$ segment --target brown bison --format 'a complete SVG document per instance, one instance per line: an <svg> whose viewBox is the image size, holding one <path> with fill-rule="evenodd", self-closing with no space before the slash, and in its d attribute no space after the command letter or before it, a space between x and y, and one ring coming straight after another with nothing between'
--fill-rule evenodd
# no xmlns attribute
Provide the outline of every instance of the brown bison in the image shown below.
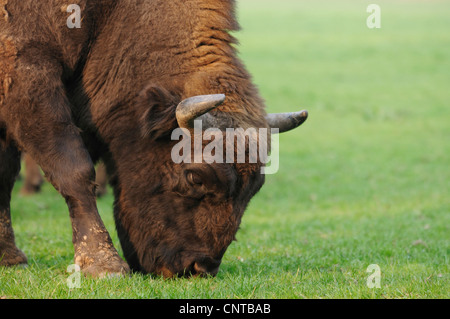
<svg viewBox="0 0 450 319"><path fill-rule="evenodd" d="M40 165L47 178L66 200L73 228L74 260L86 274L100 276L106 273L122 273L133 270L167 276L216 274L226 249L234 239L246 206L264 183L261 157L255 162L215 163L204 161L175 163L170 152L178 142L171 139L171 132L180 127L191 132L195 118L202 120L204 130L213 127L226 135L226 128L278 128L282 132L295 128L306 119L306 112L266 115L265 106L235 50L236 40L228 33L237 29L234 0L97 0L70 0L65 6L61 0L0 0L0 265L13 265L27 263L26 256L16 247L10 216L11 190L20 168L20 152L25 151ZM101 159L105 162L115 198L114 213L117 230L127 263L120 258L98 213L96 205L94 163ZM251 142L258 142L258 136L250 136L243 144L247 151ZM223 139L224 148L239 148L243 145L231 145ZM70 1L78 6L71 16L69 10Z"/></svg>

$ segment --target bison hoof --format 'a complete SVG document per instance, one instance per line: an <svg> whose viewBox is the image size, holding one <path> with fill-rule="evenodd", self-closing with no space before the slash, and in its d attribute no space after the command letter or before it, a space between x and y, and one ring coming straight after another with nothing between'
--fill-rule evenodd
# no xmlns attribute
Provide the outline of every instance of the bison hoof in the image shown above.
<svg viewBox="0 0 450 319"><path fill-rule="evenodd" d="M7 247L4 249L0 249L0 266L26 266L27 264L27 258L25 254L19 249L17 247L13 246L14 247Z"/></svg>
<svg viewBox="0 0 450 319"><path fill-rule="evenodd" d="M106 195L107 193L107 188L105 187L100 186L98 187L97 187L96 191L96 195L99 199L100 198Z"/></svg>
<svg viewBox="0 0 450 319"><path fill-rule="evenodd" d="M115 256L105 260L100 260L94 261L88 264L81 263L79 258L76 259L76 263L80 266L81 270L85 276L90 277L98 278L102 278L114 276L119 276L124 275L130 272L130 269L127 263L122 260L119 256Z"/></svg>
<svg viewBox="0 0 450 319"><path fill-rule="evenodd" d="M33 184L25 183L20 192L22 196L28 196L40 193L41 191L41 184Z"/></svg>

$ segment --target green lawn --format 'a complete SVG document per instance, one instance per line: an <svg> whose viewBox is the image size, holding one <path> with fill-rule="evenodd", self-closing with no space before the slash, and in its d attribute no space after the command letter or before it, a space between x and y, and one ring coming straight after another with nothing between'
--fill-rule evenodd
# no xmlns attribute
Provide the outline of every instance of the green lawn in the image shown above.
<svg viewBox="0 0 450 319"><path fill-rule="evenodd" d="M235 35L241 40L240 53L272 112L308 109L310 117L301 129L280 136L280 171L275 175L270 175L261 192L254 198L245 215L237 238L225 255L221 269L216 278L165 280L137 274L125 278L96 280L82 278L80 289L68 289L66 267L73 262L70 221L64 200L47 183L41 195L25 198L19 195L20 182L16 185L12 208L17 242L29 259L29 267L19 269L0 268L0 295L9 298L450 298L450 18L450 3L446 1L377 1L382 10L382 29L368 29L366 25L368 1L239 0L238 14L243 30ZM116 245L120 247L114 228L112 213L113 197L109 195L99 200L99 209ZM377 263L381 270L381 288L367 287L367 266Z"/></svg>

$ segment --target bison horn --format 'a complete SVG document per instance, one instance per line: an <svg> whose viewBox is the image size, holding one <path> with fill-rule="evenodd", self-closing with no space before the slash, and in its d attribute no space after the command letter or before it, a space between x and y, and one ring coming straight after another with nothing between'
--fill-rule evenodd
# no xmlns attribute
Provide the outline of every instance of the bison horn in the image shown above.
<svg viewBox="0 0 450 319"><path fill-rule="evenodd" d="M270 127L279 129L279 133L287 132L296 128L306 121L308 115L307 111L304 110L299 112L283 113L279 113L269 114L265 117Z"/></svg>
<svg viewBox="0 0 450 319"><path fill-rule="evenodd" d="M215 94L213 95L203 95L191 97L184 100L178 104L176 111L176 116L178 124L180 128L194 128L194 120L198 119L203 115L209 115L208 112L217 107L221 105L225 100L225 94Z"/></svg>

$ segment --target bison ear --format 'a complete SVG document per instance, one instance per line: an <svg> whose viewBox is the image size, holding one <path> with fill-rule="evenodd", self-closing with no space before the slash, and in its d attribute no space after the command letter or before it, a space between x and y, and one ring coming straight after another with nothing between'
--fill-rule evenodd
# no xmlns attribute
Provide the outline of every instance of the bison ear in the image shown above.
<svg viewBox="0 0 450 319"><path fill-rule="evenodd" d="M172 131L178 126L176 118L176 108L179 101L179 98L165 89L158 86L150 85L142 90L137 99L136 107L142 134L145 137L149 137L155 140L171 134Z"/></svg>

